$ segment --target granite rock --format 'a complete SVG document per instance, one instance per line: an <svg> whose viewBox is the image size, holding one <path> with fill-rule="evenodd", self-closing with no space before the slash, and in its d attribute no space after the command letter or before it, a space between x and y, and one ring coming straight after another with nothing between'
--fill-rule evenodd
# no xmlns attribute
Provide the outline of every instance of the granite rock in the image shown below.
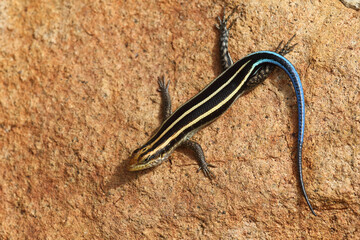
<svg viewBox="0 0 360 240"><path fill-rule="evenodd" d="M270 78L250 93L240 98L225 115L192 137L202 145L208 162L217 166L213 171L217 179L210 181L196 171L198 167L191 152L184 150L175 151L171 157L173 163L166 162L156 168L134 173L126 172L126 166L132 151L145 142L161 123L159 95L157 91L157 78L163 75L171 81L170 88L174 109L194 95L221 72L217 31L214 25L225 4L229 11L237 5L235 1L27 1L14 0L0 2L0 239L7 239L175 239L355 239L359 237L360 191L360 12L347 8L339 1L249 1L242 1L239 9L241 16L231 30L230 49L234 61L258 50L273 50L281 40L287 41L295 32L298 45L287 57L297 68L303 83L306 103L306 127L303 154L303 175L308 194L318 216L312 216L299 189L296 161L297 111L295 95L288 77L277 69Z"/></svg>

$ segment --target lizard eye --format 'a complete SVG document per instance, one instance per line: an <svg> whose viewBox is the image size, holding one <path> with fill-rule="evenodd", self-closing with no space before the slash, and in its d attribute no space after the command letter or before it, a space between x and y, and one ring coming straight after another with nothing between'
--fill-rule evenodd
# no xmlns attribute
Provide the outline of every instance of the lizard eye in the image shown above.
<svg viewBox="0 0 360 240"><path fill-rule="evenodd" d="M148 156L148 157L144 159L144 163L148 163L150 160L154 158L154 156Z"/></svg>

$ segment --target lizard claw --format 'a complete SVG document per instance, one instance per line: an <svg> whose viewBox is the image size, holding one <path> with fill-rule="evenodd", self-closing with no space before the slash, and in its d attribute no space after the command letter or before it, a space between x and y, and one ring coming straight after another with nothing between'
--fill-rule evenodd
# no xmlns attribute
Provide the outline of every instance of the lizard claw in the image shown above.
<svg viewBox="0 0 360 240"><path fill-rule="evenodd" d="M205 163L206 164L202 164L198 169L197 171L198 173L201 169L202 171L206 177L208 177L210 180L215 178L215 176L210 170L208 167L216 168L214 167L217 167L211 164Z"/></svg>
<svg viewBox="0 0 360 240"><path fill-rule="evenodd" d="M216 24L215 27L220 30L226 30L224 29L230 30L233 25L239 17L237 17L231 22L229 27L226 26L228 21L232 16L238 8L239 6L239 5L235 7L229 15L228 17L224 17L226 16L225 6L223 9L223 19L221 19L218 15L219 24Z"/></svg>
<svg viewBox="0 0 360 240"><path fill-rule="evenodd" d="M291 41L293 40L296 35L295 33L281 49L281 47L283 43L283 41L280 42L278 46L275 50L276 53L278 53L283 56L292 51L297 44L298 43L296 43L292 45L290 45Z"/></svg>
<svg viewBox="0 0 360 240"><path fill-rule="evenodd" d="M161 77L159 77L158 80L159 87L158 91L161 92L168 91L168 86L169 88L170 79L166 84L165 77L163 76Z"/></svg>

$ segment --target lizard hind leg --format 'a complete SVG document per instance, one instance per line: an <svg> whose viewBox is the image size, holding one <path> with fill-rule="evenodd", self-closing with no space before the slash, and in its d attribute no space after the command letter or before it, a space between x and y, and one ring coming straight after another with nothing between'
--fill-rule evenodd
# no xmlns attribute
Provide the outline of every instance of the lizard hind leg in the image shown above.
<svg viewBox="0 0 360 240"><path fill-rule="evenodd" d="M273 64L266 64L260 68L248 81L246 84L246 88L247 88L246 92L243 93L245 94L249 92L249 91L253 89L261 83L274 71L275 67ZM282 48L283 42L284 41L281 41L275 50L275 52L283 56L284 56L289 53L294 49L297 44L298 43L291 45L291 41L293 40L296 35L295 33L287 42Z"/></svg>

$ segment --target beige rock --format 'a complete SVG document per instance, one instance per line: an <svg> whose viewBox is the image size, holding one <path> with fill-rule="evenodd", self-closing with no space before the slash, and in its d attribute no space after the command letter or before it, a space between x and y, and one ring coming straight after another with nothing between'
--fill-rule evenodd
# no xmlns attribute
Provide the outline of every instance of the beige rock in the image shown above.
<svg viewBox="0 0 360 240"><path fill-rule="evenodd" d="M273 50L281 40L288 40L295 32L298 45L287 57L296 67L302 79L306 102L306 126L303 164L305 185L318 217L312 217L299 188L295 158L297 125L296 101L290 80L279 69L263 84L247 95L239 99L226 114L194 137L204 148L207 161L218 166L213 170L218 178L212 182L196 171L197 165L192 154L184 149L172 154L172 165L165 163L156 168L131 174L124 169L133 150L142 144L160 124L160 97L157 91L157 77L162 75L171 80L170 88L174 109L187 100L220 73L217 30L214 25L222 11L223 2L203 1L192 2L142 1L14 1L0 2L0 239L159 239L355 239L359 237L360 191L360 69L359 65L360 45L360 13L346 7L339 1L242 1L244 14L232 28L229 46L234 61L257 50ZM227 2L228 9L235 7L236 2Z"/></svg>
<svg viewBox="0 0 360 240"><path fill-rule="evenodd" d="M358 0L341 0L342 3L347 7L352 8L356 10L359 10L360 8L360 1Z"/></svg>

